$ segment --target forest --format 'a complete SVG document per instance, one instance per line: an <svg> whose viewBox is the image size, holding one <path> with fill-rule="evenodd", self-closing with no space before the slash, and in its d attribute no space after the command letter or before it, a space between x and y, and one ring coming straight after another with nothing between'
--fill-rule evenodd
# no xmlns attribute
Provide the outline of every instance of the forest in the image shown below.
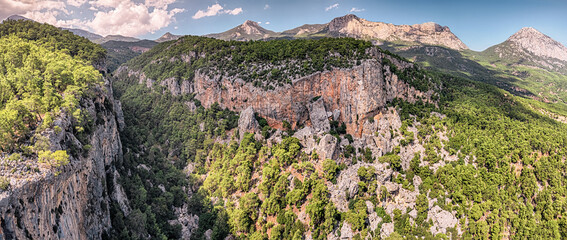
<svg viewBox="0 0 567 240"><path fill-rule="evenodd" d="M0 152L14 153L12 157L15 161L21 157L37 157L39 161L45 162L56 167L68 163L68 154L64 151L50 152L42 141L42 131L53 127L53 121L64 114L74 119L76 132L83 132L89 120L79 106L79 102L82 97L89 94L89 88L102 85L102 74L94 68L91 61L100 61L104 56L105 50L83 38L75 36L67 31L62 31L50 25L21 20L19 21L4 21L0 26L0 74Z"/></svg>

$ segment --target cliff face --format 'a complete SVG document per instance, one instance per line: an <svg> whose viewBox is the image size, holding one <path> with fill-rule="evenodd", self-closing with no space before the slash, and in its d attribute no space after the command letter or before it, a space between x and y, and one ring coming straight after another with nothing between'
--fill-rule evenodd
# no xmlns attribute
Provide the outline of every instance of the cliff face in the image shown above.
<svg viewBox="0 0 567 240"><path fill-rule="evenodd" d="M77 154L70 154L70 164L55 170L44 168L35 161L21 164L36 164L35 171L17 171L8 177L12 180L9 191L0 192L0 239L100 239L104 233L110 229L111 223L109 210L111 198L124 202L128 200L119 199L122 193L121 185L116 185L116 176L113 162L122 160L122 148L119 136L119 130L122 126L124 120L117 118L121 113L120 104L112 98L111 88L104 89L100 88L95 90L95 97L82 99L81 104L83 111L87 111L95 124L87 138L87 142L84 146L73 133L72 121L64 116L55 121L55 125L60 127L63 131L47 130L44 135L49 140L51 151L79 149Z"/></svg>
<svg viewBox="0 0 567 240"><path fill-rule="evenodd" d="M382 59L387 56L382 55L378 58L364 61L358 66L348 69L335 69L315 74L295 80L289 85L285 85L272 90L263 90L241 80L220 79L212 78L202 74L195 74L194 90L196 97L206 108L216 102L222 106L239 112L250 106L258 113L267 119L272 126L281 128L281 122L285 120L291 123L293 128L304 123L309 124L313 123L310 119L310 106L314 99L320 97L323 102L325 114L329 117L334 114L341 121L346 124L348 133L358 136L362 135L362 125L365 120L377 114L379 110L384 108L388 102L396 98L400 98L413 102L420 98L428 100L433 92L421 92L410 86L391 72L390 67L382 63ZM398 69L411 67L414 65L392 59Z"/></svg>
<svg viewBox="0 0 567 240"><path fill-rule="evenodd" d="M442 45L457 50L469 49L458 37L452 33L448 27L444 27L432 22L412 25L397 25L380 22L374 22L359 18L354 15L350 14L345 16L333 19L329 24L328 27L330 33L335 33L345 36L359 38L372 38L390 41L395 41L399 40L420 43L430 45Z"/></svg>

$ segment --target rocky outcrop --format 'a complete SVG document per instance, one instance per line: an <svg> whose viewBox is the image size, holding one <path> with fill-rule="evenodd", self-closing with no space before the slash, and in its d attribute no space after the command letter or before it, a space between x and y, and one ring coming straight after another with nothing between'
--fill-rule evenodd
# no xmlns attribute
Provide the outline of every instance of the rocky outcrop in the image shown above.
<svg viewBox="0 0 567 240"><path fill-rule="evenodd" d="M450 228L455 227L458 223L458 219L451 213L447 211L442 209L438 206L433 206L428 212L428 216L427 221L432 220L433 224L430 229L431 233L435 235L439 233L446 233L448 228Z"/></svg>
<svg viewBox="0 0 567 240"><path fill-rule="evenodd" d="M240 140L242 140L244 136L244 134L248 132L257 133L260 131L260 127L254 115L254 110L252 107L248 107L248 108L241 112L239 118L238 125L240 137Z"/></svg>
<svg viewBox="0 0 567 240"><path fill-rule="evenodd" d="M363 19L351 14L333 19L328 25L328 31L332 34L340 36L344 36L367 39L367 38L384 40L389 41L406 41L430 45L440 45L448 47L452 49L459 50L468 49L468 47L457 37L451 32L449 28L432 22L412 25L397 25L380 22L374 22Z"/></svg>
<svg viewBox="0 0 567 240"><path fill-rule="evenodd" d="M330 125L325 107L322 99L319 99L311 104L310 103L309 112L309 116L311 123L313 127L316 132L328 132L330 129Z"/></svg>
<svg viewBox="0 0 567 240"><path fill-rule="evenodd" d="M311 122L316 122L319 128L326 128L326 124L320 125L319 120L325 120L318 115L310 114L309 105L313 98L319 97L324 106L324 111L333 113L340 119L334 119L345 123L349 134L361 136L364 121L375 116L380 109L386 107L387 103L395 98L399 98L414 102L419 99L429 99L434 91L421 92L407 84L391 71L390 66L382 64L382 58L387 56L379 54L379 58L362 61L361 65L348 69L334 69L330 71L320 72L295 80L290 84L275 88L275 90L265 90L261 88L254 87L251 82L245 82L239 79L213 78L199 72L195 76L194 88L197 99L201 101L203 106L208 107L217 101L222 107L241 111L252 106L256 112L266 118L272 127L281 128L283 119L290 122L294 128L300 123L304 123L312 117ZM412 64L392 59L398 70L413 66Z"/></svg>
<svg viewBox="0 0 567 240"><path fill-rule="evenodd" d="M529 27L525 27L520 30L506 40L515 43L520 47L538 56L545 57L555 58L563 61L567 61L567 48L560 43L547 36L533 28Z"/></svg>
<svg viewBox="0 0 567 240"><path fill-rule="evenodd" d="M36 171L14 174L5 174L11 181L11 187L6 191L0 192L0 239L100 239L111 227L111 222L109 210L111 196L118 196L122 195L120 186L116 184L117 176L112 163L122 160L122 148L119 136L119 129L116 112L120 111L120 105L115 104L110 88L104 89L98 87L94 98L85 98L81 100L81 107L86 111L96 124L88 136L84 146L74 135L72 120L64 116L55 121L55 125L63 131L49 129L43 134L49 141L51 150L66 150L71 153L70 163L57 169L52 169L39 165ZM37 159L28 161L37 163Z"/></svg>

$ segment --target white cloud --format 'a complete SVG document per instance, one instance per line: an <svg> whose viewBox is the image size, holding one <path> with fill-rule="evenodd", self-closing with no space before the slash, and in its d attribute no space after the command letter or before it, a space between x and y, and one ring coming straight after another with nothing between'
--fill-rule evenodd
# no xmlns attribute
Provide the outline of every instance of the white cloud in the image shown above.
<svg viewBox="0 0 567 240"><path fill-rule="evenodd" d="M112 0L92 0L94 1L89 1L89 4L94 7L112 8L116 8L121 4L130 2L130 0L116 0L118 1Z"/></svg>
<svg viewBox="0 0 567 240"><path fill-rule="evenodd" d="M267 25L271 24L270 23L269 21L264 23Z"/></svg>
<svg viewBox="0 0 567 240"><path fill-rule="evenodd" d="M43 22L62 27L81 28L102 35L118 34L128 36L138 36L156 31L167 26L175 21L175 15L186 10L177 8L169 9L167 8L177 0L0 0L0 19L4 19L9 16L14 14L18 14L39 22ZM68 19L70 12L67 10L69 6L80 7L84 10L89 9L95 13L91 17L85 16L75 19ZM231 14L239 14L243 9L234 9L224 13Z"/></svg>
<svg viewBox="0 0 567 240"><path fill-rule="evenodd" d="M87 0L67 0L67 4L75 7L79 7L83 5Z"/></svg>
<svg viewBox="0 0 567 240"><path fill-rule="evenodd" d="M266 4L264 7L264 10L266 10L270 8L270 5Z"/></svg>
<svg viewBox="0 0 567 240"><path fill-rule="evenodd" d="M241 13L242 13L243 9L242 11L242 8L236 8L232 10L226 10L223 12L231 15L237 15Z"/></svg>
<svg viewBox="0 0 567 240"><path fill-rule="evenodd" d="M364 9L359 9L354 7L349 11L352 12L361 12L366 10Z"/></svg>
<svg viewBox="0 0 567 240"><path fill-rule="evenodd" d="M145 5L149 7L155 7L164 9L168 7L167 6L175 2L177 0L145 0Z"/></svg>
<svg viewBox="0 0 567 240"><path fill-rule="evenodd" d="M59 11L67 13L65 9L65 3L60 1L40 0L0 0L0 19L4 19L12 15L18 14L21 15L26 15L30 16L29 12L43 12L44 15L48 15L47 11ZM35 15L40 15L40 13L35 13ZM62 8L64 10L58 10Z"/></svg>
<svg viewBox="0 0 567 240"><path fill-rule="evenodd" d="M107 12L101 11L95 13L95 18L91 21L84 24L98 34L105 35L116 34L128 36L137 36L152 32L153 32L167 26L175 20L174 15L185 10L176 8L168 11L164 8L154 8L152 12L148 5L135 3L131 1L126 1L121 3L115 8Z"/></svg>
<svg viewBox="0 0 567 240"><path fill-rule="evenodd" d="M331 5L326 8L325 7L325 11L327 11L338 8L339 4L337 3L332 5Z"/></svg>
<svg viewBox="0 0 567 240"><path fill-rule="evenodd" d="M239 14L243 12L242 8L237 8L230 10L231 9L223 10L224 8L218 3L208 7L206 11L200 10L196 12L194 16L191 17L194 19L201 19L199 18L214 16L222 14L238 15Z"/></svg>

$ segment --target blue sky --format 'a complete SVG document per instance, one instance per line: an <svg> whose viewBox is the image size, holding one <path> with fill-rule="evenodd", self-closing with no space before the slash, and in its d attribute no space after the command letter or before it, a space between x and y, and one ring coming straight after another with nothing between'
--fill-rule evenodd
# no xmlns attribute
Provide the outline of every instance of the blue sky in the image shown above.
<svg viewBox="0 0 567 240"><path fill-rule="evenodd" d="M567 46L567 0L506 0L478 1L406 0L288 0L284 1L268 0L251 0L247 1L233 0L88 0L37 0L30 4L28 0L0 0L0 19L13 14L20 14L38 21L46 22L60 26L82 28L102 35L115 34L135 36L140 38L155 39L165 33L200 35L225 31L242 23L246 20L261 22L261 26L274 31L282 31L308 23L326 23L336 17L351 13L368 20L399 24L414 24L426 22L435 22L448 27L466 44L472 49L478 51L503 41L522 27L533 27Z"/></svg>

